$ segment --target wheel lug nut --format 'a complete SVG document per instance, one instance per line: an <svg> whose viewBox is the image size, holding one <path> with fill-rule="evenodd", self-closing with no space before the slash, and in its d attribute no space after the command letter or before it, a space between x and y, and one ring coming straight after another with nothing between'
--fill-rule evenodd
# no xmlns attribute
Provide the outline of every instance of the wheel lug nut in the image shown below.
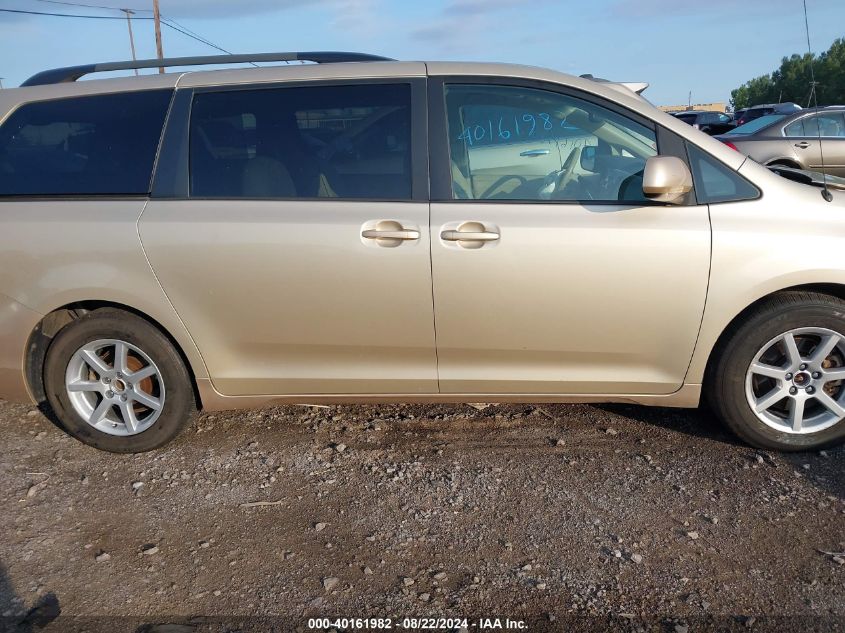
<svg viewBox="0 0 845 633"><path fill-rule="evenodd" d="M814 373L812 375L813 379L817 379L821 377L821 373L819 372L813 372Z"/></svg>
<svg viewBox="0 0 845 633"><path fill-rule="evenodd" d="M125 395L121 395L120 398L122 402L126 402L127 400L127 396Z"/></svg>
<svg viewBox="0 0 845 633"><path fill-rule="evenodd" d="M788 380L792 380L793 376L793 374L792 373L788 373L785 375L785 379Z"/></svg>
<svg viewBox="0 0 845 633"><path fill-rule="evenodd" d="M802 363L800 366L800 370L806 370L807 366L807 365Z"/></svg>
<svg viewBox="0 0 845 633"><path fill-rule="evenodd" d="M107 390L105 395L106 395L107 398L111 398L114 396L114 392L110 390Z"/></svg>
<svg viewBox="0 0 845 633"><path fill-rule="evenodd" d="M798 394L797 393L798 389L794 386L789 389L789 393L792 395Z"/></svg>
<svg viewBox="0 0 845 633"><path fill-rule="evenodd" d="M109 384L111 381L112 380L108 377L104 377L103 380L104 383Z"/></svg>
<svg viewBox="0 0 845 633"><path fill-rule="evenodd" d="M806 392L809 394L813 394L815 392L815 388L811 386L810 386L806 388Z"/></svg>

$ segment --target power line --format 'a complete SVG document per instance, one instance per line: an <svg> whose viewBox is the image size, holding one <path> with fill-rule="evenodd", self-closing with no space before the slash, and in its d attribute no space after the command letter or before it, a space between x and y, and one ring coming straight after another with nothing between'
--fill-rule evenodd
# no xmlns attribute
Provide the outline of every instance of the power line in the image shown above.
<svg viewBox="0 0 845 633"><path fill-rule="evenodd" d="M88 8L95 8L97 9L123 11L123 8L119 7L88 4L69 2L62 0L35 0L37 1L52 4ZM134 9L133 7L132 11L141 12L151 12L151 9Z"/></svg>
<svg viewBox="0 0 845 633"><path fill-rule="evenodd" d="M34 15L58 17L78 18L87 19L101 19L122 20L126 19L122 16L103 16L91 15L69 14L46 12L10 9L0 8L0 12ZM152 20L152 17L138 17L139 20Z"/></svg>
<svg viewBox="0 0 845 633"><path fill-rule="evenodd" d="M9 9L0 9L0 12L44 16L89 19L102 19L123 20L125 16L108 16L73 14ZM190 38L227 54L233 54L232 52L219 46L172 20L162 16L161 21L166 26ZM121 8L65 2L58 0L39 0L39 1L65 5L104 9L109 10L122 11ZM138 16L133 19L140 20L153 20L153 17L142 16ZM257 64L251 63L254 67L259 67Z"/></svg>

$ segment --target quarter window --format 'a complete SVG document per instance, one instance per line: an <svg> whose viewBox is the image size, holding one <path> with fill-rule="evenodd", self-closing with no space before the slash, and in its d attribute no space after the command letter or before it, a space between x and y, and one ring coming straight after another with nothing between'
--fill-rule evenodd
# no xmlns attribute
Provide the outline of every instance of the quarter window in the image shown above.
<svg viewBox="0 0 845 633"><path fill-rule="evenodd" d="M693 176L696 196L699 203L703 204L756 199L760 194L756 187L750 183L736 172L715 159L691 143L687 143L687 149Z"/></svg>
<svg viewBox="0 0 845 633"><path fill-rule="evenodd" d="M646 159L657 154L655 134L653 130L601 106L570 96L534 88L474 85L447 85L446 100L453 199L476 199L646 202L642 189L642 177Z"/></svg>
<svg viewBox="0 0 845 633"><path fill-rule="evenodd" d="M12 113L0 129L0 195L143 195L149 193L153 166L172 92L168 89L70 98L25 104Z"/></svg>
<svg viewBox="0 0 845 633"><path fill-rule="evenodd" d="M411 195L411 91L409 83L335 86L292 87L200 93L194 97L190 129L190 190L192 196L234 198L312 198L409 199Z"/></svg>

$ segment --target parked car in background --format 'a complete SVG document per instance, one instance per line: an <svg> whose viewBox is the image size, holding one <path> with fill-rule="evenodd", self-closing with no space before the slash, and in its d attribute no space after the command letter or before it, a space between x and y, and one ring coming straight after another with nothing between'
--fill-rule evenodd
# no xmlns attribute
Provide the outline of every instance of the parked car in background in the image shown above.
<svg viewBox="0 0 845 633"><path fill-rule="evenodd" d="M220 56L95 64L44 71L0 97L0 399L36 402L72 436L94 447L117 452L150 451L176 437L195 409L214 410L278 403L410 402L620 402L696 408L703 396L735 434L761 449L816 450L845 440L845 195L789 181L661 111L624 86L531 67L500 64L396 61L357 53L318 52ZM114 70L296 60L314 63L75 81L86 74Z"/></svg>
<svg viewBox="0 0 845 633"><path fill-rule="evenodd" d="M745 154L761 164L769 166L776 165L818 172L824 165L824 171L835 176L845 176L845 106L831 106L825 108L801 110L791 115L775 114L766 115L716 138L730 147Z"/></svg>
<svg viewBox="0 0 845 633"><path fill-rule="evenodd" d="M711 111L683 111L672 114L678 119L696 128L709 135L715 135L724 133L734 128L735 124L733 119L730 115L723 113Z"/></svg>
<svg viewBox="0 0 845 633"><path fill-rule="evenodd" d="M757 105L740 111L734 117L736 125L740 126L766 115L775 114L790 114L801 110L801 106L791 102L784 102L786 103Z"/></svg>

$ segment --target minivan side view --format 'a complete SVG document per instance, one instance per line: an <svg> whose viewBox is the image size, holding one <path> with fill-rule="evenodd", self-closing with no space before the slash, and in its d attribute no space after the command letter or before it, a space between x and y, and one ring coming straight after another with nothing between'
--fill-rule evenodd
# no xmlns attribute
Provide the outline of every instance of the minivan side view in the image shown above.
<svg viewBox="0 0 845 633"><path fill-rule="evenodd" d="M703 399L741 439L759 448L813 450L843 441L845 429L845 195L786 180L670 115L661 112L623 85L519 65L396 61L357 53L283 53L101 64L44 71L19 88L0 91L0 398L40 404L73 438L114 453L157 449L175 437L197 409L209 411L286 403L407 402L623 402L670 407L696 407ZM75 81L86 74L120 69L296 59L315 63Z"/></svg>

